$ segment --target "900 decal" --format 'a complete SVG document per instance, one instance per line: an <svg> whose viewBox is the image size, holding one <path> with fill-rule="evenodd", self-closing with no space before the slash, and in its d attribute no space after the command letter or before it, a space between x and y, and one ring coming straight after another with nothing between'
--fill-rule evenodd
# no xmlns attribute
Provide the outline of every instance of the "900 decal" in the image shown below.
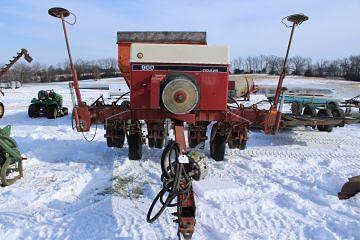
<svg viewBox="0 0 360 240"><path fill-rule="evenodd" d="M155 66L153 65L141 65L141 70L144 71L154 71L155 70Z"/></svg>
<svg viewBox="0 0 360 240"><path fill-rule="evenodd" d="M178 71L191 72L195 72L220 73L226 73L228 70L227 66L212 66L204 65L206 66L196 65L162 65L142 64L133 64L132 66L132 70L135 71Z"/></svg>

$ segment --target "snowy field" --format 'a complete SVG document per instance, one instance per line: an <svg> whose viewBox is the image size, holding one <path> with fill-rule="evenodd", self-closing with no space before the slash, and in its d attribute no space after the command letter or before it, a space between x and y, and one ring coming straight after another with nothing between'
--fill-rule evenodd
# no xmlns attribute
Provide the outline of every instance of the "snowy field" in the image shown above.
<svg viewBox="0 0 360 240"><path fill-rule="evenodd" d="M28 159L24 163L24 177L12 186L0 189L0 239L150 239L176 239L177 226L173 222L170 214L174 210L168 209L153 225L146 222L147 210L160 188L160 158L162 150L143 147L143 159L139 161L130 161L127 156L128 149L126 143L124 149L110 149L106 147L103 129L101 125L93 142L84 141L83 135L72 130L70 116L50 121L46 118L30 119L27 115L27 107L39 89L52 89L63 94L66 106L71 107L68 86L64 83L59 84L26 85L19 89L5 91L5 96L0 99L5 105L5 115L0 121L1 126L12 124L12 136L17 140L21 151ZM210 174L206 180L194 183L197 208L197 222L193 239L325 239L360 239L360 195L345 201L338 201L337 193L349 176L360 175L360 125L350 125L336 129L331 133L313 131L309 128L299 128L273 136L266 136L259 132L251 132L247 150L241 151L227 149L224 163L210 159ZM360 84L340 81L288 78L284 85L329 88L337 98L348 98L360 93ZM84 99L89 103L102 93L107 97L107 91L83 90ZM258 84L276 85L271 78L257 80ZM207 142L205 150L209 157L209 147ZM263 96L255 96L253 102Z"/></svg>

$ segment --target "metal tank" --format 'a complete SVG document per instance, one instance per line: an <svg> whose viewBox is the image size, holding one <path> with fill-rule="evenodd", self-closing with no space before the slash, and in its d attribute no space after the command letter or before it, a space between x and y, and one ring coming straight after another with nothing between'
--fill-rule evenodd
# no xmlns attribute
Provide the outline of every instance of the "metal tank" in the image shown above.
<svg viewBox="0 0 360 240"><path fill-rule="evenodd" d="M230 86L234 89L229 89L231 94L231 97L241 98L242 97L247 97L254 89L254 82L252 77L243 75L230 75L229 78L229 86Z"/></svg>

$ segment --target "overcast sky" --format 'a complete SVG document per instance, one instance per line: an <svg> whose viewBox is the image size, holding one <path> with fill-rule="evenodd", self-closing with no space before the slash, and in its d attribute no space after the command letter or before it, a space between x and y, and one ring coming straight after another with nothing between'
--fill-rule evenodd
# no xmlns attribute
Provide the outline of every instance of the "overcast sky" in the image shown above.
<svg viewBox="0 0 360 240"><path fill-rule="evenodd" d="M116 32L122 30L153 30L208 31L208 44L229 45L232 57L265 54L283 56L288 38L289 32L280 22L283 17L295 13L305 13L311 19L296 29L291 55L309 56L315 59L329 59L340 58L360 53L360 0L303 0L299 1L287 0L224 0L220 1L182 0L83 0L1 0L0 13L0 63L4 63L21 48L27 48L31 53L35 61L45 64L55 64L63 61L67 58L63 34L59 20L48 16L47 11L50 7L58 6L65 7L77 15L78 20L75 26L68 26L74 58L79 58L91 60L100 58L117 57L116 38Z"/></svg>

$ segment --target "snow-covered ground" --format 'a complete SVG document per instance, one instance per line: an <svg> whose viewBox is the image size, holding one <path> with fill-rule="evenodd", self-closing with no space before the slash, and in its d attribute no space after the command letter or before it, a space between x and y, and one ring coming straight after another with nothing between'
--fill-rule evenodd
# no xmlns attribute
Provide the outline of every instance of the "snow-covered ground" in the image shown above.
<svg viewBox="0 0 360 240"><path fill-rule="evenodd" d="M12 124L12 135L17 141L23 154L29 159L24 162L24 177L12 186L0 189L0 239L172 239L176 239L176 225L172 222L171 209L166 210L159 220L152 224L146 222L147 209L160 188L160 162L161 150L143 146L143 159L139 161L130 161L127 156L127 143L123 149L108 149L103 137L104 131L100 126L93 142L87 142L82 135L72 130L70 116L50 121L46 118L30 119L27 115L27 106L39 89L53 89L64 95L65 106L72 107L67 84L57 84L27 85L15 90L5 90L5 96L0 99L6 106L5 116L0 121L1 126ZM360 125L351 125L336 129L332 133L318 132L305 127L273 136L266 136L259 132L251 132L247 149L243 151L226 149L226 161L218 163L209 158L211 170L207 179L194 183L197 208L197 222L194 239L360 239L360 195L345 201L338 201L337 193L349 176L360 175ZM328 88L333 90L335 97L347 98L360 93L360 84L348 82L294 78L285 80L285 85ZM94 90L82 90L85 100L91 102L101 93L107 95L106 91ZM257 80L257 84L276 84L271 78ZM208 143L204 151L209 155ZM254 101L263 98L256 95Z"/></svg>

